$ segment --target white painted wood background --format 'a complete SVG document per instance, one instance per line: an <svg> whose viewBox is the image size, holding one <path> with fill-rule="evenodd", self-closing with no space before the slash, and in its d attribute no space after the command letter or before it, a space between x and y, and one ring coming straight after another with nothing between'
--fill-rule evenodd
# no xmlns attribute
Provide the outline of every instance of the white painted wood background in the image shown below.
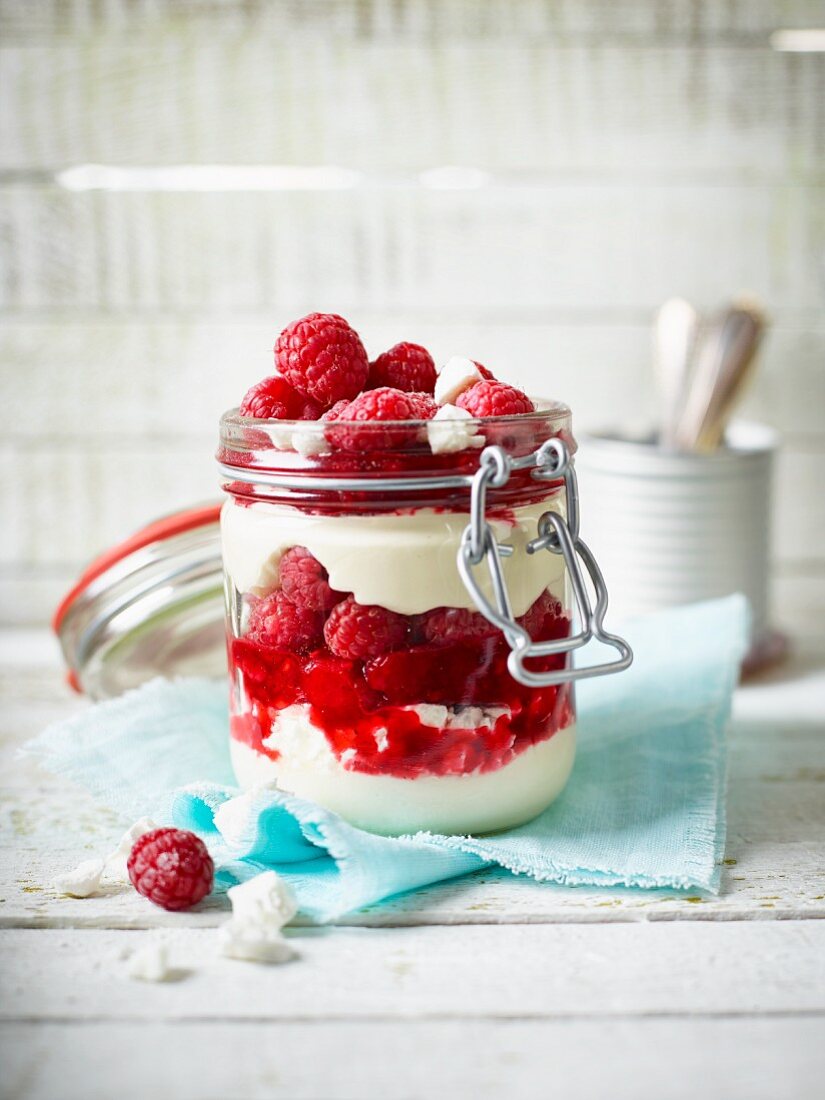
<svg viewBox="0 0 825 1100"><path fill-rule="evenodd" d="M774 324L746 411L780 427L785 437L775 508L776 618L799 634L819 632L825 609L825 504L820 472L825 450L825 218L825 62L822 55L777 53L768 44L773 30L823 24L823 4L809 0L687 0L676 2L589 0L270 0L4 0L0 5L0 290L3 409L0 568L0 623L42 623L85 559L149 518L216 493L211 459L217 415L269 368L272 339L284 322L314 307L348 314L374 353L402 337L426 342L438 357L468 352L524 385L570 401L580 426L644 420L651 408L648 321L662 298L680 292L706 308L745 289L764 299ZM56 183L56 172L87 163L140 167L183 164L338 166L360 173L350 189L203 193L70 191ZM440 189L434 171L451 164L475 170L478 188Z"/></svg>
<svg viewBox="0 0 825 1100"><path fill-rule="evenodd" d="M193 914L166 914L125 887L110 886L102 897L82 900L55 897L52 876L111 847L119 824L86 795L16 756L19 745L48 722L87 705L62 685L56 645L43 629L0 631L0 1095L5 1100L136 1100L171 1096L179 1100L428 1100L434 1096L465 1100L534 1100L558 1094L577 1100L706 1097L710 1100L815 1100L825 1068L825 649L806 644L786 667L765 675L737 692L731 738L729 828L720 896L554 887L488 870L352 914L333 928L295 927L290 936L301 958L282 968L270 968L218 958L215 927L226 918L226 899L212 899ZM156 940L166 944L176 974L169 984L143 984L127 977L124 954Z"/></svg>

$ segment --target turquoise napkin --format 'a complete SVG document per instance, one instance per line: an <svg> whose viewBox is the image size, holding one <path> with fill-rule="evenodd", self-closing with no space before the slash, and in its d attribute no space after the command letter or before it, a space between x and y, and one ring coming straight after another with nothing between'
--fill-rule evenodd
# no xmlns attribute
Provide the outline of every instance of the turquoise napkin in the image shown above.
<svg viewBox="0 0 825 1100"><path fill-rule="evenodd" d="M492 837L468 837L425 834L387 839L361 831L314 804L264 788L241 794L232 776L227 747L227 693L224 684L192 679L154 682L50 727L26 747L50 770L74 779L131 821L142 816L196 830L205 837L215 858L219 885L225 887L271 867L283 875L294 889L301 911L322 922L399 893L496 864L540 881L573 885L659 887L718 890L725 835L726 731L733 691L747 643L748 615L745 599L737 596L659 614L624 625L636 657L630 671L582 682L578 688L579 750L572 778L562 797L535 821ZM609 654L588 651L593 662Z"/></svg>

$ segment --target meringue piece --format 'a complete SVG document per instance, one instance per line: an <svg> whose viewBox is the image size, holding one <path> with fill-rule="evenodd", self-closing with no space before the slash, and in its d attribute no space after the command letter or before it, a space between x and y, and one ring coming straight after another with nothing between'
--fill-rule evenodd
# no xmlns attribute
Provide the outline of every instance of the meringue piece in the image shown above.
<svg viewBox="0 0 825 1100"><path fill-rule="evenodd" d="M291 437L293 449L304 457L310 457L324 452L329 449L325 433L325 424L308 422L307 426L294 431Z"/></svg>
<svg viewBox="0 0 825 1100"><path fill-rule="evenodd" d="M435 401L439 405L451 404L463 392L477 382L483 380L483 376L473 361L466 357L453 356L441 369L436 380L434 392Z"/></svg>
<svg viewBox="0 0 825 1100"><path fill-rule="evenodd" d="M130 977L138 980L150 982L162 982L168 979L171 973L168 961L168 953L166 945L161 943L151 943L134 951L127 961L127 972Z"/></svg>
<svg viewBox="0 0 825 1100"><path fill-rule="evenodd" d="M273 964L281 964L296 957L296 952L279 932L263 931L254 924L237 922L233 919L221 927L220 932L222 954L227 957L239 960Z"/></svg>
<svg viewBox="0 0 825 1100"><path fill-rule="evenodd" d="M472 421L471 414L465 410L452 404L445 404L440 407L435 415L426 425L427 436L431 451L435 454L458 452L471 446L476 447L484 445L484 437L476 433L467 421Z"/></svg>
<svg viewBox="0 0 825 1100"><path fill-rule="evenodd" d="M275 871L266 871L237 886L230 888L228 894L232 906L233 920L247 922L252 921L280 929L297 915L297 906L291 891L281 877Z"/></svg>
<svg viewBox="0 0 825 1100"><path fill-rule="evenodd" d="M293 446L293 431L291 427L285 426L273 426L269 428L269 436L274 447L279 450L290 450Z"/></svg>
<svg viewBox="0 0 825 1100"><path fill-rule="evenodd" d="M105 865L105 861L100 859L91 859L82 862L71 871L55 877L53 881L53 887L59 894L75 898L87 898L99 892L101 878Z"/></svg>
<svg viewBox="0 0 825 1100"><path fill-rule="evenodd" d="M280 932L283 926L296 915L297 909L293 896L284 882L274 871L267 871L229 890L228 895L232 904L233 917L219 929L221 952L228 957L248 961L278 964L291 960L296 953Z"/></svg>
<svg viewBox="0 0 825 1100"><path fill-rule="evenodd" d="M128 882L127 861L136 840L140 837L158 828L157 824L148 817L143 817L138 820L124 833L115 849L106 857L105 868L106 874L119 881Z"/></svg>

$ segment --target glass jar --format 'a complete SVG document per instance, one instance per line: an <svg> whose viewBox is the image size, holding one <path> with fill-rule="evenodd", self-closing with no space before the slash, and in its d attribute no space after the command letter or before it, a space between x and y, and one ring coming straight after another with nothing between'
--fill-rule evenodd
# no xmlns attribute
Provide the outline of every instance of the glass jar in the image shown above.
<svg viewBox="0 0 825 1100"><path fill-rule="evenodd" d="M242 787L275 780L280 789L317 802L360 827L386 835L416 832L481 833L514 826L535 817L559 795L570 775L575 753L575 704L571 680L594 671L571 668L571 652L595 633L620 649L620 660L595 672L624 667L631 659L626 645L601 631L605 602L599 573L579 539L569 409L545 402L537 413L485 421L370 423L260 421L229 412L222 418L219 463L228 497L220 514L227 604L232 762ZM596 608L591 610L579 565L580 556L597 585ZM573 634L570 579L582 629Z"/></svg>
<svg viewBox="0 0 825 1100"><path fill-rule="evenodd" d="M114 697L160 676L204 676L212 678L225 674L223 587L219 532L220 504L210 503L189 508L155 520L92 560L60 603L51 621L67 662L69 686L98 700Z"/></svg>

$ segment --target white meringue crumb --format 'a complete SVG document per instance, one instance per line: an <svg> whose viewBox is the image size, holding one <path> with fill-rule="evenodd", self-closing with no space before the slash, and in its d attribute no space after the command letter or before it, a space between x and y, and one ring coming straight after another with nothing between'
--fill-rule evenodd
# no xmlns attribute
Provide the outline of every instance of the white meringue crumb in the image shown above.
<svg viewBox="0 0 825 1100"><path fill-rule="evenodd" d="M435 401L439 405L452 404L460 394L483 378L475 363L469 358L454 356L441 368L436 380L434 392Z"/></svg>
<svg viewBox="0 0 825 1100"><path fill-rule="evenodd" d="M268 433L273 446L279 450L290 450L293 446L293 432L291 427L272 426L268 429Z"/></svg>
<svg viewBox="0 0 825 1100"><path fill-rule="evenodd" d="M284 937L278 932L260 930L256 924L237 922L233 919L220 928L221 951L224 956L239 960L275 964L281 964L294 958L297 954Z"/></svg>
<svg viewBox="0 0 825 1100"><path fill-rule="evenodd" d="M388 731L386 727L380 727L374 731L374 736L377 748L379 752L383 752L388 749L389 745Z"/></svg>
<svg viewBox="0 0 825 1100"><path fill-rule="evenodd" d="M168 952L165 944L159 943L150 943L138 949L127 958L127 972L130 977L138 980L150 982L163 982L169 977L171 972L168 962Z"/></svg>
<svg viewBox="0 0 825 1100"><path fill-rule="evenodd" d="M426 429L430 448L433 453L451 453L474 447L483 445L485 438L475 432L472 426L466 422L473 419L468 411L451 404L444 404L438 410L434 417L427 422Z"/></svg>
<svg viewBox="0 0 825 1100"><path fill-rule="evenodd" d="M139 837L159 827L149 817L143 817L138 820L124 833L115 849L106 857L105 864L106 874L119 881L128 882L127 860L136 841Z"/></svg>
<svg viewBox="0 0 825 1100"><path fill-rule="evenodd" d="M292 434L292 445L295 451L305 457L309 457L322 453L328 449L325 431L325 424L308 422L307 426L296 430Z"/></svg>
<svg viewBox="0 0 825 1100"><path fill-rule="evenodd" d="M53 887L59 894L75 898L86 898L98 893L100 886L100 881L105 865L104 859L90 859L82 862L71 871L55 877L53 881Z"/></svg>
<svg viewBox="0 0 825 1100"><path fill-rule="evenodd" d="M230 958L276 964L286 962L296 955L281 933L282 927L296 915L297 907L291 892L281 878L274 871L267 871L227 891L233 908L233 917L220 928L219 933L222 954Z"/></svg>
<svg viewBox="0 0 825 1100"><path fill-rule="evenodd" d="M228 896L232 905L233 919L246 921L252 920L277 926L278 930L295 917L297 910L297 906L291 891L281 877L275 871L266 871L228 890Z"/></svg>

